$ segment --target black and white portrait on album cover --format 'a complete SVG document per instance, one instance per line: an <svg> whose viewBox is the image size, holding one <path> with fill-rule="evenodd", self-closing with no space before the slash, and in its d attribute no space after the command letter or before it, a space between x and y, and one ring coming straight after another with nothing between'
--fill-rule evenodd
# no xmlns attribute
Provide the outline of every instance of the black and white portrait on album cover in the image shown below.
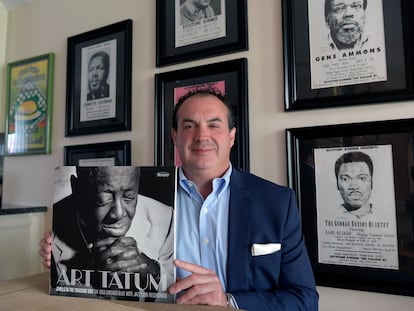
<svg viewBox="0 0 414 311"><path fill-rule="evenodd" d="M50 294L59 295L159 302L174 302L174 296L167 293L167 289L175 280L175 272L173 264L174 252L174 211L176 180L176 169L172 167L141 167L119 166L95 167L67 167L56 167L55 181L55 193L53 209L52 260L50 282Z"/></svg>

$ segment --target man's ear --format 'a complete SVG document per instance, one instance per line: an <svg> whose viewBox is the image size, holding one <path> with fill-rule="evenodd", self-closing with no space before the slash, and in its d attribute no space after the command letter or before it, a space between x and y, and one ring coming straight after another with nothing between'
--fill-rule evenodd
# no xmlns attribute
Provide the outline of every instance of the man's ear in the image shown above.
<svg viewBox="0 0 414 311"><path fill-rule="evenodd" d="M233 147L235 141L236 131L236 127L234 127L230 130L231 142L231 147Z"/></svg>

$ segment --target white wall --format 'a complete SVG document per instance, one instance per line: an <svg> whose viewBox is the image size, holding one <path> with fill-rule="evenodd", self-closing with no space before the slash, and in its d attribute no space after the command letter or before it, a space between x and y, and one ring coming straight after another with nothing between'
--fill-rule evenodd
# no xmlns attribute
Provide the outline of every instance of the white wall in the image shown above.
<svg viewBox="0 0 414 311"><path fill-rule="evenodd" d="M9 157L5 158L4 201L9 203L52 206L53 167L63 164L63 146L70 145L128 139L132 141L132 164L137 165L152 165L154 161L153 147L154 141L154 74L194 66L243 57L247 57L249 64L250 162L252 172L278 183L286 185L287 177L284 130L288 127L297 127L414 117L413 102L401 102L330 109L319 109L310 111L284 112L281 0L249 0L249 51L161 68L155 68L155 0L36 0L9 12L6 61L9 62L49 52L55 52L55 68L52 154L44 155ZM133 20L133 52L132 131L66 138L64 135L66 78L66 59L67 37L119 21L129 18ZM414 298L398 296L377 294L320 287L321 310L361 310L373 307L378 311L394 309L401 310L414 310ZM50 226L50 211L45 225Z"/></svg>

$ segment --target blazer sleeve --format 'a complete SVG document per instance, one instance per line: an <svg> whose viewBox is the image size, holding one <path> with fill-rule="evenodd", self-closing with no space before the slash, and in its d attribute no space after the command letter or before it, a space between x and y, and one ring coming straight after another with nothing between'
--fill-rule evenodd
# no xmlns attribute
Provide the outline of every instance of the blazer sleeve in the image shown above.
<svg viewBox="0 0 414 311"><path fill-rule="evenodd" d="M291 189L271 184L260 184L260 190L249 189L244 192L251 195L243 197L244 205L249 211L240 211L241 218L248 218L243 227L249 233L245 237L247 241L240 251L229 251L228 274L244 272L247 276L237 279L229 277L228 291L234 296L239 308L251 311L278 310L318 310L318 295L311 266L309 260L300 226L299 214L294 193ZM251 247L252 243L263 244L270 243L280 243L281 249L271 254L256 256L251 255ZM238 237L231 236L236 231L231 231L229 235L229 242ZM253 193L260 193L260 196L252 196ZM241 261L234 258L237 253ZM244 221L239 218L239 224Z"/></svg>

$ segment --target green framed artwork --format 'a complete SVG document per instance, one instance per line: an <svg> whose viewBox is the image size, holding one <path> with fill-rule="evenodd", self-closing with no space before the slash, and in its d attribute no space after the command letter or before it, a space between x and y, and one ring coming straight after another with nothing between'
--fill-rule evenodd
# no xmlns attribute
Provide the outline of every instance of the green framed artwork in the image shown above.
<svg viewBox="0 0 414 311"><path fill-rule="evenodd" d="M6 125L5 138L5 155L50 154L51 146L52 111L53 91L54 57L54 52L34 57L9 63L7 67Z"/></svg>

